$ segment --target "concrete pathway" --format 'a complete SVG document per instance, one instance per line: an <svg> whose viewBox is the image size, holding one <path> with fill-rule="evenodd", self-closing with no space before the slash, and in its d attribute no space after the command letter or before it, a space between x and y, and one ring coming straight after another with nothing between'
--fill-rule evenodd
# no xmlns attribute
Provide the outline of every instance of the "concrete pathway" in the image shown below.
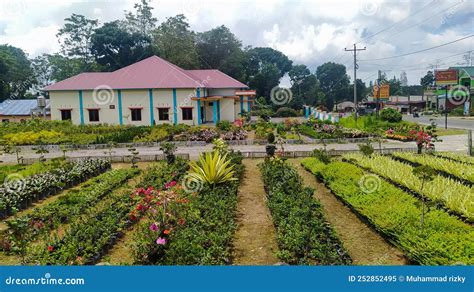
<svg viewBox="0 0 474 292"><path fill-rule="evenodd" d="M462 152L467 154L467 135L453 135L440 137L444 141L436 143L437 150L442 151ZM178 147L177 153L185 153L189 154L191 159L196 159L200 153L212 150L212 144L203 146ZM66 154L70 157L107 157L103 149L92 149L88 150L76 150ZM322 144L290 144L284 145L285 151L310 151L316 148L322 148ZM412 148L416 147L415 142L403 142L392 140L388 140L382 144L382 148ZM231 148L245 152L265 152L265 145L232 145ZM358 150L358 143L349 143L345 144L327 144L327 150ZM136 147L137 151L142 155L149 155L162 154L158 147ZM16 154L3 154L0 158L4 163L16 163ZM129 156L130 154L127 148L114 148L113 156ZM59 151L53 151L45 154L46 158L62 157L63 153ZM37 158L40 156L33 152L23 152L19 154L25 158ZM374 143L374 147L379 147Z"/></svg>
<svg viewBox="0 0 474 292"><path fill-rule="evenodd" d="M245 166L244 176L241 183L238 194L237 217L238 228L234 236L233 244L234 248L233 265L272 265L279 262L276 253L278 249L276 239L275 229L273 223L271 215L266 203L266 197L263 184L257 164L262 160L251 160L247 159L242 162Z"/></svg>

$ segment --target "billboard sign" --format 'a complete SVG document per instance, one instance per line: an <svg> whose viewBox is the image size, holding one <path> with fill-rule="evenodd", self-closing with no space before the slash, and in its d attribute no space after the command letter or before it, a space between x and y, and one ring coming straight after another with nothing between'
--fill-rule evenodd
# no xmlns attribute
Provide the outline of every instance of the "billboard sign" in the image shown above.
<svg viewBox="0 0 474 292"><path fill-rule="evenodd" d="M454 85L458 84L458 71L456 70L439 70L435 71L435 81L436 85Z"/></svg>
<svg viewBox="0 0 474 292"><path fill-rule="evenodd" d="M384 84L380 85L375 85L373 88L373 93L374 99L381 98L381 99L385 99L389 98L390 94L390 85L388 84Z"/></svg>

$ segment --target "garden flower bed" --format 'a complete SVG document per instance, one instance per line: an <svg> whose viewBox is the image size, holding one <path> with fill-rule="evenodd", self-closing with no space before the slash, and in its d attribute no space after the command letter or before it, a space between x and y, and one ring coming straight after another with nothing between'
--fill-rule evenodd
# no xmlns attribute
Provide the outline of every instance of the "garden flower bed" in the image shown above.
<svg viewBox="0 0 474 292"><path fill-rule="evenodd" d="M402 249L410 260L416 263L426 265L448 265L459 264L472 265L474 261L472 256L474 228L458 219L441 210L431 209L425 214L424 227L419 224L422 211L418 199L389 183L381 180L376 188L371 192L364 192L360 185L361 180L368 175L363 170L354 165L344 162L332 162L327 165L314 158L307 158L302 161L303 166L314 174L328 186L334 194L350 207L390 241Z"/></svg>
<svg viewBox="0 0 474 292"><path fill-rule="evenodd" d="M153 189L145 190L140 196L140 208L145 218L141 220L132 249L136 263L143 264L184 265L202 265L229 264L231 260L231 242L235 227L235 212L237 197L238 180L214 186L209 186L187 177L182 183L186 190L181 189L181 184L172 181L164 186L165 191L160 193ZM231 162L235 168L235 178L240 177L241 171L241 154L231 153ZM155 202L160 202L160 208L150 208ZM189 192L190 188L198 192ZM164 219L163 214L167 215Z"/></svg>
<svg viewBox="0 0 474 292"><path fill-rule="evenodd" d="M406 190L413 193L417 196L423 195L430 200L438 203L469 221L474 222L474 205L468 202L474 202L474 190L472 186L465 185L460 182L441 175L435 176L433 180L422 187L422 182L413 172L413 167L408 164L397 161L386 156L374 155L369 157L358 154L348 154L344 155L345 159L371 171L387 179L400 187L406 188Z"/></svg>
<svg viewBox="0 0 474 292"><path fill-rule="evenodd" d="M280 251L278 255L282 261L291 264L343 265L352 263L350 257L332 228L327 222L324 217L321 205L313 196L313 189L303 187L301 178L295 169L279 159L267 160L260 166L268 197L268 203L273 219L277 233L277 239Z"/></svg>
<svg viewBox="0 0 474 292"><path fill-rule="evenodd" d="M59 168L43 173L30 176L23 179L7 182L0 186L0 218L9 215L15 210L25 209L34 202L44 198L55 194L64 189L80 183L92 177L104 172L110 168L110 162L103 159L87 159L69 163Z"/></svg>
<svg viewBox="0 0 474 292"><path fill-rule="evenodd" d="M47 234L61 224L72 222L79 216L89 209L95 206L115 189L140 172L135 169L120 169L110 171L100 175L88 181L77 190L72 190L57 200L42 207L33 209L31 213L20 217L16 217L6 222L10 228L1 235L0 239L3 251L8 251L18 249L15 245L15 237L20 233L23 240L31 241L41 235ZM17 230L18 227L26 227L21 230Z"/></svg>
<svg viewBox="0 0 474 292"><path fill-rule="evenodd" d="M392 156L403 161L417 165L426 165L433 168L441 173L465 183L473 185L474 183L474 168L472 164L461 162L453 161L427 154L423 155L418 155L413 153L401 152L392 153Z"/></svg>

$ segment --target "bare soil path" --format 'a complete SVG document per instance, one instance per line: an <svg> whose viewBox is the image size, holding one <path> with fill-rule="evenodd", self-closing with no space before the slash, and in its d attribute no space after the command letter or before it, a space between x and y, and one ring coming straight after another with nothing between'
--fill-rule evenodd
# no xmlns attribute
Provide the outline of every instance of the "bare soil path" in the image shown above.
<svg viewBox="0 0 474 292"><path fill-rule="evenodd" d="M271 215L266 203L266 196L263 183L260 172L257 165L262 160L256 160L246 159L242 162L246 166L238 194L237 219L238 227L233 242L234 250L233 265L272 265L276 264L280 261L276 255L278 249L275 231Z"/></svg>
<svg viewBox="0 0 474 292"><path fill-rule="evenodd" d="M322 183L318 182L314 175L304 169L300 164L301 159L288 160L296 167L303 180L305 185L315 189L314 195L321 203L324 208L325 215L327 219L342 240L351 257L355 265L405 265L409 263L404 255L400 250L389 243L374 230L363 222L346 206L333 195Z"/></svg>

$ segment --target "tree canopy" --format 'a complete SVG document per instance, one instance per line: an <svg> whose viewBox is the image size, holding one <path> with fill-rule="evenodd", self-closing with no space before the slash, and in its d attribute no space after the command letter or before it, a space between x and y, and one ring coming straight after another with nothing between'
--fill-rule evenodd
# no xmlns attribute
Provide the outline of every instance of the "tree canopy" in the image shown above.
<svg viewBox="0 0 474 292"><path fill-rule="evenodd" d="M304 64L295 65L283 52L267 47L244 47L240 39L227 27L223 25L199 33L192 30L185 16L181 14L162 20L155 18L149 0L139 0L130 11L125 11L123 18L104 23L79 14L73 14L64 20L63 26L58 30L57 37L62 50L57 53L40 55L30 60L21 49L6 45L0 46L0 98L4 99L12 95L23 97L30 89L34 92L40 92L45 86L81 73L98 71L109 72L119 69L155 54L185 69L217 69L246 84L257 91L257 96L268 105L272 104L270 94L273 88L278 87L283 77L290 79L293 98L287 106L299 109L305 104L314 105L323 105L331 108L334 103L344 100L351 96L348 89L349 79L344 65L333 63L321 64L314 73ZM362 95L366 84L357 84Z"/></svg>

